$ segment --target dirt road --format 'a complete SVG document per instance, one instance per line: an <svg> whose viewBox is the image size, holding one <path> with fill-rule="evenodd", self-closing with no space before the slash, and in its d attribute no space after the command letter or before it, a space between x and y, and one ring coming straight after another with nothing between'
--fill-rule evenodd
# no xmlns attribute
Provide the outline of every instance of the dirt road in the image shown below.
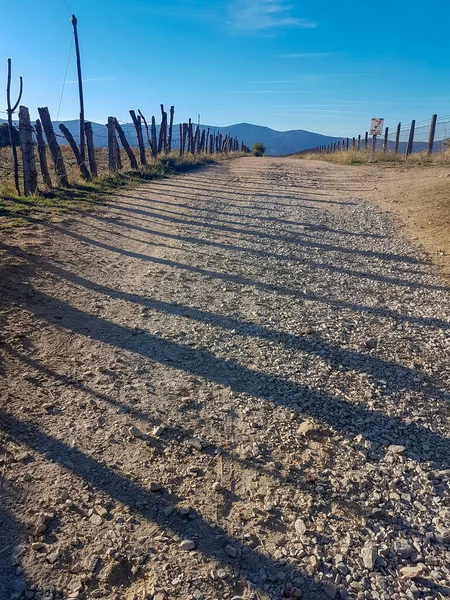
<svg viewBox="0 0 450 600"><path fill-rule="evenodd" d="M357 200L360 188L335 167L289 159L244 158L121 193L95 212L72 214L1 238L1 267L0 560L0 598L99 598L118 599L329 598L386 599L449 597L450 513L448 488L450 479L450 305L448 290L423 255L398 235L388 216L373 204Z"/></svg>

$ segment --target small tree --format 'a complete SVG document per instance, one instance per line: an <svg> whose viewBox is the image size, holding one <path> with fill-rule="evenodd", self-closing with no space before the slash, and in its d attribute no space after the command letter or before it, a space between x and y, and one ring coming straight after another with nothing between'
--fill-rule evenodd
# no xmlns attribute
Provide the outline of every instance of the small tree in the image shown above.
<svg viewBox="0 0 450 600"><path fill-rule="evenodd" d="M255 156L260 157L264 156L266 149L266 148L262 143L258 142L253 144L252 149Z"/></svg>
<svg viewBox="0 0 450 600"><path fill-rule="evenodd" d="M6 147L11 146L8 124L5 123L0 125L0 147ZM16 127L13 127L12 131L13 135L13 144L18 147L19 144L19 135Z"/></svg>

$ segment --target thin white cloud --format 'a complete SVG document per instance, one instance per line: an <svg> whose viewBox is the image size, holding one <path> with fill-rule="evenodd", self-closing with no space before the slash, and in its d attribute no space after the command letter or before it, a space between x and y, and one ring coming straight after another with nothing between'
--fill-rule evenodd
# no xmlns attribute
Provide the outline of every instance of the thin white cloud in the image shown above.
<svg viewBox="0 0 450 600"><path fill-rule="evenodd" d="M319 53L301 53L291 54L281 55L276 58L280 58L287 59L306 58L314 58L331 56L333 54L325 52L321 53L317 52Z"/></svg>
<svg viewBox="0 0 450 600"><path fill-rule="evenodd" d="M309 90L244 90L242 91L229 91L226 93L237 94L298 94L307 93Z"/></svg>
<svg viewBox="0 0 450 600"><path fill-rule="evenodd" d="M229 6L229 19L228 24L232 29L242 31L260 31L269 29L286 28L312 28L316 27L316 23L298 17L293 13L294 6L288 3L284 0L234 0Z"/></svg>

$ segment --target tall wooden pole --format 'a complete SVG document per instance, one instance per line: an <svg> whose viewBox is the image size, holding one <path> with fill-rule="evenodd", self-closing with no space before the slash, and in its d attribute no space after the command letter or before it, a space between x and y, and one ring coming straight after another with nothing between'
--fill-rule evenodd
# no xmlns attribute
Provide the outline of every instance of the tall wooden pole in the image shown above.
<svg viewBox="0 0 450 600"><path fill-rule="evenodd" d="M79 43L77 25L78 21L74 14L71 20L73 26L75 43L77 64L78 82L79 89L80 111L80 155L83 162L85 162L85 139L84 116L84 104L83 89L81 68L81 64Z"/></svg>
<svg viewBox="0 0 450 600"><path fill-rule="evenodd" d="M9 57L7 64L8 64L7 77L7 109L8 129L13 156L14 168L14 180L17 194L20 195L19 175L19 171L17 151L13 134L13 124L12 117L20 102L23 90L23 81L21 76L20 79L20 90L18 99L14 106L11 105L11 60Z"/></svg>

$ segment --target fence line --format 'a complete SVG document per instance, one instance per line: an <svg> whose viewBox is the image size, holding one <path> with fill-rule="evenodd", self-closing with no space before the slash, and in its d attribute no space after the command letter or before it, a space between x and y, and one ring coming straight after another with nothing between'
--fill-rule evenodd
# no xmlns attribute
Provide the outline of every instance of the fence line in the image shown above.
<svg viewBox="0 0 450 600"><path fill-rule="evenodd" d="M414 120L409 124L405 126L400 123L393 127L386 127L383 136L373 136L369 140L369 131L357 137L347 138L329 144L303 150L300 154L318 153L325 154L350 150L373 152L380 151L408 155L412 153L423 152L430 154L447 150L450 145L450 115L439 117L435 114L430 119L418 122Z"/></svg>
<svg viewBox="0 0 450 600"><path fill-rule="evenodd" d="M27 106L19 106L19 143L21 151L21 166L17 157L14 161L15 171L19 172L19 166L23 177L24 193L28 195L35 193L38 187L36 170L35 149L37 145L41 176L47 188L51 188L53 184L47 167L46 152L48 147L59 187L69 186L63 155L57 138L64 139L71 149L83 179L88 180L97 177L97 165L95 155L94 138L98 137L107 140L108 162L109 171L113 173L122 170L121 148L130 162L130 169L135 170L139 168L137 157L143 169L148 163L146 152L148 148L152 159L162 155L167 155L178 146L180 157L186 153L202 155L227 154L238 151L249 153L251 149L230 134L223 135L197 125L194 133L192 121L180 124L180 137L178 142L174 122L175 107L171 106L168 114L161 103L161 113L162 117L158 135L155 115L151 119L151 134L146 120L141 111L130 110L135 132L136 145L133 138L130 142L130 132L125 132L116 117L110 116L104 133L97 134L89 121L84 122L84 133L87 141L88 161L82 154L76 138L63 123L58 126L62 134L55 133L48 108L38 108L40 118L32 127ZM145 127L147 139L145 143L142 127L143 122ZM136 156L131 146L136 146L138 151ZM16 184L16 190L20 195L20 187Z"/></svg>

